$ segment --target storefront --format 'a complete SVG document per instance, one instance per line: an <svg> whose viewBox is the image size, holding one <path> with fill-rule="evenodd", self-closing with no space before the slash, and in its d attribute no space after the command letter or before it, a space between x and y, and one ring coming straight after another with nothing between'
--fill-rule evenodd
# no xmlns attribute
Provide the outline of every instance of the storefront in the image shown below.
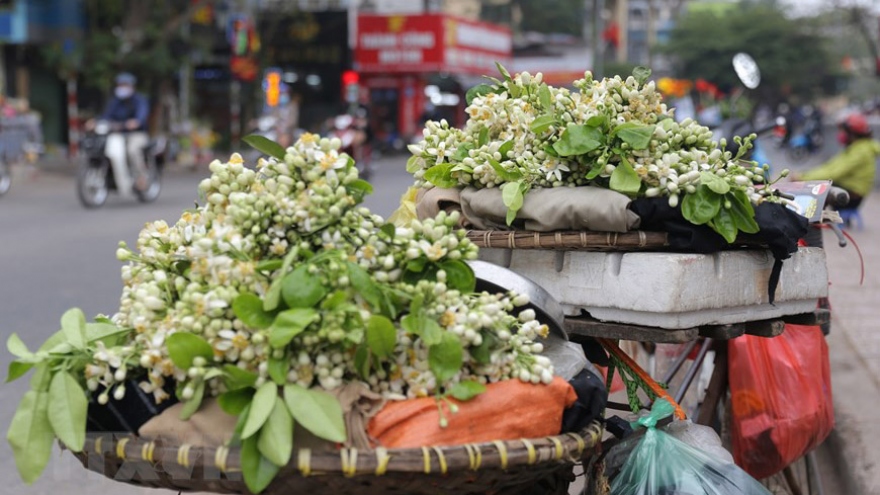
<svg viewBox="0 0 880 495"><path fill-rule="evenodd" d="M464 92L476 76L497 74L495 62L508 64L511 58L511 35L509 29L491 24L471 21L440 14L418 15L362 15L358 16L355 68L360 74L371 109L371 120L378 139L391 133L407 140L418 132L422 121L437 118L455 119L452 123L462 125L464 116Z"/></svg>

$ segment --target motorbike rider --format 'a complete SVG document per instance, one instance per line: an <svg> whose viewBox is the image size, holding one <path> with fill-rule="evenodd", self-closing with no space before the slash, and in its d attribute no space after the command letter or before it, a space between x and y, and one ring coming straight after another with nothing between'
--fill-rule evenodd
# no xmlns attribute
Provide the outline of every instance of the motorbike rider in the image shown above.
<svg viewBox="0 0 880 495"><path fill-rule="evenodd" d="M146 166L143 151L149 145L149 136L147 132L147 120L149 113L149 105L147 97L142 94L136 92L136 77L129 73L121 73L116 75L114 93L100 118L123 126L126 132L126 154L135 176L135 187L140 190L145 190L147 186Z"/></svg>
<svg viewBox="0 0 880 495"><path fill-rule="evenodd" d="M880 152L880 144L871 138L871 130L866 118L862 113L854 113L849 115L839 124L837 139L845 148L823 165L795 176L794 180L832 180L835 186L845 189L851 197L847 208L857 209L864 198L872 189L876 172L876 160Z"/></svg>

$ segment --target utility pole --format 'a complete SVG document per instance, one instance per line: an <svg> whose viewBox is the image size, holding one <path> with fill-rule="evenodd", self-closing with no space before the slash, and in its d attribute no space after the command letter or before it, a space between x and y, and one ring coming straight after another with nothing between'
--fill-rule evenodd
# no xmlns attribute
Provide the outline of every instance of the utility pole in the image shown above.
<svg viewBox="0 0 880 495"><path fill-rule="evenodd" d="M592 11L593 19L592 36L593 66L592 71L595 78L602 78L604 69L604 55L602 34L603 28L603 15L605 4L605 0L592 0ZM588 29L587 17L585 15L585 26L584 31L586 32ZM585 1L590 2L590 0Z"/></svg>

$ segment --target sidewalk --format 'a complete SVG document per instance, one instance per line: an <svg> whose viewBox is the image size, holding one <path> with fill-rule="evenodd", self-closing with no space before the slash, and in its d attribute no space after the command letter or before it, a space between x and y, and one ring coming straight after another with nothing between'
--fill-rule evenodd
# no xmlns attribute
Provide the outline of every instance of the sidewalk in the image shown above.
<svg viewBox="0 0 880 495"><path fill-rule="evenodd" d="M877 444L880 439L880 194L876 190L861 207L864 229L849 231L863 253L865 268L864 284L859 286L860 268L858 255L852 243L845 248L839 248L834 233L825 232L825 245L830 282L830 296L832 307L832 324L828 342L830 350L832 381L836 419L836 428L827 442L830 457L837 465L840 477L848 483L838 491L827 491L836 494L871 495L880 493L880 448Z"/></svg>

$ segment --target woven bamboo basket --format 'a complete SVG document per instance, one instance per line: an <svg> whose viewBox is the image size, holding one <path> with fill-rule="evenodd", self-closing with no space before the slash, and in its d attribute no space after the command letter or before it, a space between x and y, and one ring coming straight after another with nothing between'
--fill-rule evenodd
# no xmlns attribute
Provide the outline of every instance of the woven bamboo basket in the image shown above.
<svg viewBox="0 0 880 495"><path fill-rule="evenodd" d="M574 479L572 467L577 463L592 459L601 449L602 426L596 421L579 434L569 433L551 437L492 442L444 447L428 447L409 449L378 449L368 452L342 448L339 452L312 452L306 448L295 451L290 464L283 469L263 493L267 495L326 493L337 495L407 494L412 495L468 494L566 494L569 483ZM83 452L75 454L86 468L115 480L142 486L184 491L202 491L233 494L250 494L242 478L239 449L226 447L212 448L168 444L158 441L150 441L126 434L89 433Z"/></svg>
<svg viewBox="0 0 880 495"><path fill-rule="evenodd" d="M625 233L607 232L579 231L536 232L530 231L482 231L472 230L467 233L469 240L481 248L526 249L542 249L598 251L645 251L662 250L668 248L667 236L665 232L634 231Z"/></svg>

